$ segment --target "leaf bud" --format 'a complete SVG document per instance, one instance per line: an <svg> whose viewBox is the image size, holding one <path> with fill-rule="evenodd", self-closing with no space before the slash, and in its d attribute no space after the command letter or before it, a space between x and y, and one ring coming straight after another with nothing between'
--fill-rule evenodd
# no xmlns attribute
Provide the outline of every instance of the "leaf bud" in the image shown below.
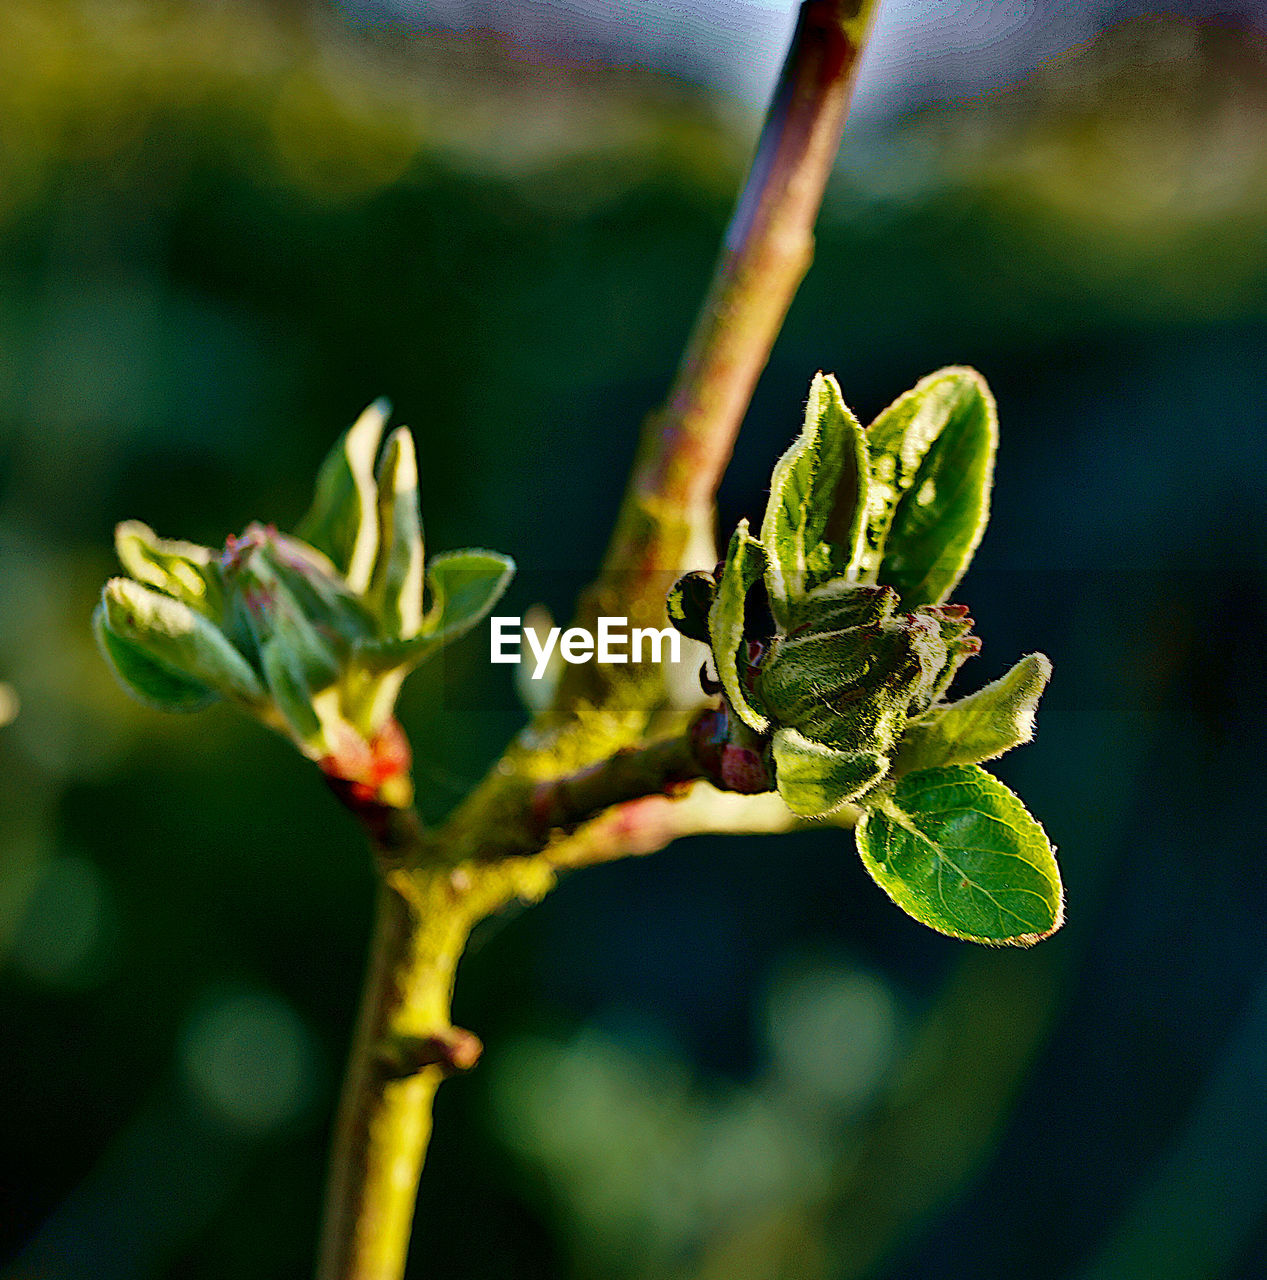
<svg viewBox="0 0 1267 1280"><path fill-rule="evenodd" d="M149 701L157 701L154 688L137 682L137 668L129 659L138 656L151 666L186 683L243 703L258 704L265 696L254 669L215 624L183 602L129 579L117 578L106 583L98 628L104 628L103 649L123 682ZM113 646L112 637L124 642Z"/></svg>

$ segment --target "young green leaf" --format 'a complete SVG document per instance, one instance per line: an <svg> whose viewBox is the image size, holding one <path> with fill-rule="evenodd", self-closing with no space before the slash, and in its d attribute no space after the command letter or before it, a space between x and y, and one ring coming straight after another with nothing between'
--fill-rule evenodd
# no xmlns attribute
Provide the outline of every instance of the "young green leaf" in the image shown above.
<svg viewBox="0 0 1267 1280"><path fill-rule="evenodd" d="M261 650L261 663L271 698L295 738L307 752L319 752L323 749L321 721L313 702L313 690L304 675L301 656L287 645L279 632L265 642Z"/></svg>
<svg viewBox="0 0 1267 1280"><path fill-rule="evenodd" d="M770 723L750 702L741 680L738 665L739 654L745 645L745 606L748 592L768 565L762 545L750 536L747 519L741 521L731 539L708 619L711 647L718 676L731 706L742 721L758 733L764 732Z"/></svg>
<svg viewBox="0 0 1267 1280"><path fill-rule="evenodd" d="M893 588L851 583L843 579L835 579L819 586L790 602L788 633L795 637L806 632L825 632L860 626L871 627L882 625L893 616L900 601Z"/></svg>
<svg viewBox="0 0 1267 1280"><path fill-rule="evenodd" d="M845 404L835 378L819 373L811 385L802 432L773 469L770 496L760 532L768 560L767 581L775 619L786 624L789 602L817 584L853 570L863 550L866 529L868 470L866 445L860 425Z"/></svg>
<svg viewBox="0 0 1267 1280"><path fill-rule="evenodd" d="M972 369L948 367L924 379L881 414L865 432L870 461L870 482L865 549L860 561L866 579L896 587L905 609L945 600L966 571L987 523L997 432L995 403L983 379Z"/></svg>
<svg viewBox="0 0 1267 1280"><path fill-rule="evenodd" d="M206 547L184 541L160 539L142 521L130 520L116 526L115 542L118 558L131 577L142 583L157 588L218 621L223 607L223 591L216 553Z"/></svg>
<svg viewBox="0 0 1267 1280"><path fill-rule="evenodd" d="M366 409L330 451L319 472L312 506L297 530L299 537L330 557L356 594L367 590L379 542L375 461L389 410L386 400L378 400Z"/></svg>
<svg viewBox="0 0 1267 1280"><path fill-rule="evenodd" d="M106 624L104 606L98 605L93 614L93 627L101 652L125 689L140 701L159 710L171 712L190 712L202 709L217 700L217 693L205 685L168 669L149 656L140 646L113 633Z"/></svg>
<svg viewBox="0 0 1267 1280"><path fill-rule="evenodd" d="M928 705L930 690L949 654L936 620L922 610L883 621L826 632L810 631L776 639L761 666L755 687L762 706L778 724L796 728L805 736L843 751L872 750L889 757L904 731L913 706L922 711ZM872 607L885 608L883 588L859 587L858 593L877 592Z"/></svg>
<svg viewBox="0 0 1267 1280"><path fill-rule="evenodd" d="M515 571L515 563L508 557L491 551L465 550L437 555L426 568L431 600L420 631L411 638L366 639L354 643L354 653L368 671L381 672L403 664L416 666L442 647L468 632L486 616L505 592Z"/></svg>
<svg viewBox="0 0 1267 1280"><path fill-rule="evenodd" d="M202 685L230 698L254 704L265 696L255 672L215 624L180 601L127 579L110 579L103 592L103 627L141 652L155 664L189 682Z"/></svg>
<svg viewBox="0 0 1267 1280"><path fill-rule="evenodd" d="M296 605L293 598L279 585L270 612L267 638L261 636L260 653L271 647L282 653L309 697L335 683L341 672L340 654L330 639Z"/></svg>
<svg viewBox="0 0 1267 1280"><path fill-rule="evenodd" d="M1063 892L1054 854L1044 832L1015 795L998 780L975 765L958 765L912 772L901 778L891 793L879 793L856 829L857 848L869 873L896 904L919 921L940 932L966 940L994 944L1029 945L1053 933L1063 921Z"/></svg>
<svg viewBox="0 0 1267 1280"><path fill-rule="evenodd" d="M903 688L896 689L890 699L880 668L891 663L904 665L907 654L901 635L890 630L852 628L839 631L776 639L761 667L756 684L762 705L778 723L796 727L819 740L831 741L841 716L867 705L866 720L871 720L869 704L875 697L895 702L892 715L903 718L911 695ZM846 750L862 744L852 739L838 744Z"/></svg>
<svg viewBox="0 0 1267 1280"><path fill-rule="evenodd" d="M1051 673L1051 662L1044 654L1030 654L999 679L957 702L935 706L906 729L895 763L895 773L906 773L944 765L973 764L991 759L1032 740L1037 704Z"/></svg>
<svg viewBox="0 0 1267 1280"><path fill-rule="evenodd" d="M424 623L424 633L446 643L467 633L487 615L506 591L515 572L515 563L507 556L480 548L439 554L429 563L427 576L432 598Z"/></svg>
<svg viewBox="0 0 1267 1280"><path fill-rule="evenodd" d="M373 634L375 626L363 598L355 594L327 556L297 538L266 529L264 541L256 546L250 555L242 557L229 573L239 597L248 594L252 577L271 594L279 583L293 604L311 622L346 642Z"/></svg>
<svg viewBox="0 0 1267 1280"><path fill-rule="evenodd" d="M775 732L772 745L775 768L776 788L790 809L799 816L816 817L828 814L857 797L883 777L888 765L886 757L871 751L841 751L811 740L793 729L784 728Z"/></svg>
<svg viewBox="0 0 1267 1280"><path fill-rule="evenodd" d="M419 507L418 473L413 440L408 431L402 428L389 435L378 472L378 517L380 541L369 593L386 634L408 639L421 629L423 612L424 546Z"/></svg>

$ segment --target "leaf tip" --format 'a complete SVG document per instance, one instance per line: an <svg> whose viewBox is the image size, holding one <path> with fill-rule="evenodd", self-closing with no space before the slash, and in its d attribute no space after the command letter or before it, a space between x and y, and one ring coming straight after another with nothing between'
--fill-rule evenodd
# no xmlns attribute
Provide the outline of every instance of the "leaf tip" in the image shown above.
<svg viewBox="0 0 1267 1280"><path fill-rule="evenodd" d="M378 480L380 487L389 486L393 493L401 493L418 487L419 480L415 445L412 434L408 428L402 426L394 429L387 437L378 469Z"/></svg>

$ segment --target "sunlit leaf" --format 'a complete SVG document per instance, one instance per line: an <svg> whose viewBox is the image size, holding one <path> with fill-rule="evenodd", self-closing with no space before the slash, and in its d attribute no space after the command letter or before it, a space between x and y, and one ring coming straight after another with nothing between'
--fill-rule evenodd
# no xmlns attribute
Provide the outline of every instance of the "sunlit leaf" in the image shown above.
<svg viewBox="0 0 1267 1280"><path fill-rule="evenodd" d="M1062 887L1054 853L1041 826L1031 817L1017 797L994 777L975 765L957 765L906 774L891 792L877 792L856 831L857 845L866 869L897 905L931 928L962 939L986 943L1030 945L1058 929L1063 917Z"/></svg>
<svg viewBox="0 0 1267 1280"><path fill-rule="evenodd" d="M510 557L487 550L468 549L437 555L428 566L427 578L432 598L423 629L447 642L466 633L486 617L507 589L515 572L515 563Z"/></svg>
<svg viewBox="0 0 1267 1280"><path fill-rule="evenodd" d="M225 696L250 703L258 702L264 694L254 670L214 623L184 603L128 579L116 578L107 583L102 600L103 627L141 652L155 664L186 681L205 686Z"/></svg>
<svg viewBox="0 0 1267 1280"><path fill-rule="evenodd" d="M356 645L356 652L370 668L383 669L403 663L417 664L445 645L461 637L485 618L507 589L515 571L515 563L508 557L492 551L469 549L437 555L427 567L427 582L431 598L421 631L413 638L367 641Z"/></svg>
<svg viewBox="0 0 1267 1280"><path fill-rule="evenodd" d="M776 465L772 475L770 495L760 534L768 561L767 582L776 619L786 623L789 601L831 577L843 575L854 568L863 548L868 500L867 452L861 427L846 405L834 377L818 373L811 386L802 432Z"/></svg>
<svg viewBox="0 0 1267 1280"><path fill-rule="evenodd" d="M896 771L909 772L945 765L978 763L998 756L1033 739L1036 707L1051 673L1051 663L1044 654L1030 654L999 679L957 702L936 706L907 728L895 764Z"/></svg>
<svg viewBox="0 0 1267 1280"><path fill-rule="evenodd" d="M386 401L380 399L367 408L331 449L318 474L312 507L297 530L299 537L330 557L355 592L364 592L369 584L378 544L377 489L375 479L375 462L389 409Z"/></svg>
<svg viewBox="0 0 1267 1280"><path fill-rule="evenodd" d="M809 739L793 729L779 729L773 736L776 788L790 809L799 816L816 817L830 813L858 796L883 777L888 765L886 757L870 751L841 751Z"/></svg>
<svg viewBox="0 0 1267 1280"><path fill-rule="evenodd" d="M413 439L407 430L397 429L387 439L377 478L379 543L370 589L370 599L385 634L409 638L417 634L423 623L424 546L420 514L418 474Z"/></svg>
<svg viewBox="0 0 1267 1280"><path fill-rule="evenodd" d="M127 691L140 701L159 710L171 712L190 712L199 710L216 701L218 696L215 691L200 683L167 668L148 655L140 646L113 633L105 624L104 607L99 605L93 615L93 627L100 649L117 678Z"/></svg>
<svg viewBox="0 0 1267 1280"><path fill-rule="evenodd" d="M119 560L132 578L166 593L217 620L223 610L223 587L216 553L207 547L179 540L160 539L141 521L132 520L119 523L115 532L115 545Z"/></svg>
<svg viewBox="0 0 1267 1280"><path fill-rule="evenodd" d="M997 417L993 399L981 375L967 368L948 368L928 376L883 412L865 432L870 462L869 507L861 565L865 578L897 588L905 608L944 601L967 569L987 523L997 434Z"/></svg>
<svg viewBox="0 0 1267 1280"><path fill-rule="evenodd" d="M769 722L752 704L740 678L739 657L745 645L745 607L748 593L766 567L766 558L761 544L751 537L747 520L742 520L732 536L709 616L709 630L714 662L728 701L742 721L755 731L764 732Z"/></svg>

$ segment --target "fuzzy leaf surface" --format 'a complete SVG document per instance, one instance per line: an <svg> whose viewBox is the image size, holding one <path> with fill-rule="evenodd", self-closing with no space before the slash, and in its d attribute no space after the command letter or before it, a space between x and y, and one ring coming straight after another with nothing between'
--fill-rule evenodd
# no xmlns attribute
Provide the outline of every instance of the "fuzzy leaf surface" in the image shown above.
<svg viewBox="0 0 1267 1280"><path fill-rule="evenodd" d="M859 795L882 778L888 766L887 758L875 752L838 750L807 738L795 730L784 728L775 732L772 743L777 790L792 811L801 817L817 817L831 813Z"/></svg>
<svg viewBox="0 0 1267 1280"><path fill-rule="evenodd" d="M728 701L743 722L756 732L765 732L769 721L750 701L739 674L739 656L745 645L745 606L748 592L766 568L766 558L762 545L750 536L747 519L741 521L732 536L709 615L708 623L714 662Z"/></svg>
<svg viewBox="0 0 1267 1280"><path fill-rule="evenodd" d="M980 374L968 368L947 368L925 378L881 413L865 433L870 462L869 506L861 565L865 578L896 588L906 609L944 601L964 575L987 524L997 436L997 416L993 398Z"/></svg>
<svg viewBox="0 0 1267 1280"><path fill-rule="evenodd" d="M895 764L897 772L909 772L946 765L980 763L1032 740L1037 705L1051 673L1051 664L1044 654L1030 654L1017 663L1002 677L959 701L934 707L906 730Z"/></svg>
<svg viewBox="0 0 1267 1280"><path fill-rule="evenodd" d="M819 373L811 385L802 432L773 469L770 496L760 532L768 560L767 582L776 619L786 623L789 602L820 583L854 569L863 547L868 507L868 455L861 426L845 404L835 378Z"/></svg>

